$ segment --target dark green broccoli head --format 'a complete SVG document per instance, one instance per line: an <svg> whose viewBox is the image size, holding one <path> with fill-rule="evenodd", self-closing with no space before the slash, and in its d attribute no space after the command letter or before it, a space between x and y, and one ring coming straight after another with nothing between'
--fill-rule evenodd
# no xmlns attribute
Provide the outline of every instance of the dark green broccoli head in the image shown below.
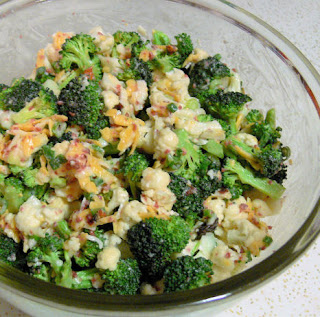
<svg viewBox="0 0 320 317"><path fill-rule="evenodd" d="M152 70L157 69L161 70L163 72L169 72L173 70L175 68L181 68L181 64L180 57L178 54L172 54L168 52L165 50L159 50L156 55L149 63L150 67Z"/></svg>
<svg viewBox="0 0 320 317"><path fill-rule="evenodd" d="M96 260L98 253L102 250L103 242L105 241L104 232L102 229L97 229L94 231L90 231L86 229L83 231L89 234L89 235L94 237L100 240L101 244L97 243L96 241L92 241L88 239L84 245L83 245L79 251L74 257L74 259L77 265L81 267L89 267L93 265Z"/></svg>
<svg viewBox="0 0 320 317"><path fill-rule="evenodd" d="M22 244L21 243L17 243L12 239L3 234L0 233L0 261L4 262L9 265L16 268L21 270L25 270L26 268L26 261L25 256L23 252Z"/></svg>
<svg viewBox="0 0 320 317"><path fill-rule="evenodd" d="M269 144L273 144L277 142L277 141L281 136L281 131L282 129L280 127L274 128L269 124L265 122L261 122L263 123L254 123L251 127L251 134L252 134L258 138L260 147L264 147Z"/></svg>
<svg viewBox="0 0 320 317"><path fill-rule="evenodd" d="M39 92L37 97L30 102L22 109L18 112L13 115L12 118L15 123L23 123L31 119L39 119L51 116L57 113L57 98L51 90L42 88Z"/></svg>
<svg viewBox="0 0 320 317"><path fill-rule="evenodd" d="M100 130L104 129L104 128L109 126L109 121L108 117L104 116L105 115L100 115L98 118L95 126L87 126L85 129L86 135L89 139L93 139L97 140L97 139L101 138L101 134Z"/></svg>
<svg viewBox="0 0 320 317"><path fill-rule="evenodd" d="M204 90L208 90L210 86L211 81L216 79L220 79L224 77L230 77L231 75L230 69L224 64L220 60L221 57L219 55L215 55L215 56L204 59L195 64L190 70L188 74L190 79L189 92L191 96L197 96L198 93Z"/></svg>
<svg viewBox="0 0 320 317"><path fill-rule="evenodd" d="M28 102L37 97L39 92L41 88L41 84L37 82L32 80L26 79L22 77L14 81L11 87L9 87L0 91L0 109L7 110L11 110L17 112L24 108Z"/></svg>
<svg viewBox="0 0 320 317"><path fill-rule="evenodd" d="M72 132L70 130L69 132L63 133L61 137L59 137L53 136L49 138L49 142L48 145L52 147L53 146L58 143L62 143L64 141L71 141L73 140L72 136Z"/></svg>
<svg viewBox="0 0 320 317"><path fill-rule="evenodd" d="M141 179L143 171L149 166L149 161L146 155L143 154L136 151L133 154L129 155L124 155L120 161L120 166L119 173L123 174L123 175L127 181L130 187L133 197L137 197L137 186Z"/></svg>
<svg viewBox="0 0 320 317"><path fill-rule="evenodd" d="M202 217L204 208L203 203L203 198L201 194L199 189L195 186L188 180L182 176L170 173L171 180L168 187L176 196L176 200L174 204L172 209L185 219L188 223L193 224L199 219Z"/></svg>
<svg viewBox="0 0 320 317"><path fill-rule="evenodd" d="M187 245L190 235L190 228L182 218L173 216L168 220L153 218L149 218L140 222L129 229L127 236L128 243L133 254L138 263L144 278L149 281L154 281L161 278L165 268L169 261L172 253L179 252Z"/></svg>
<svg viewBox="0 0 320 317"><path fill-rule="evenodd" d="M111 294L113 295L117 294L122 295L132 295L137 294L140 287L141 272L139 268L138 262L134 259L129 258L127 259L120 259L115 270L111 271L107 270L103 273L102 278L104 281L104 290L107 294Z"/></svg>
<svg viewBox="0 0 320 317"><path fill-rule="evenodd" d="M87 74L89 79L94 80L100 80L102 77L102 69L100 60L97 55L97 48L94 43L94 38L87 34L80 33L66 40L62 47L60 53L62 57L60 61L60 66L65 70L71 70L77 68L83 73Z"/></svg>
<svg viewBox="0 0 320 317"><path fill-rule="evenodd" d="M123 72L118 74L117 78L122 81L126 81L130 79L141 80L145 80L148 86L150 86L152 81L152 75L151 70L148 63L136 57L134 57L126 61L127 62L125 68Z"/></svg>
<svg viewBox="0 0 320 317"><path fill-rule="evenodd" d="M212 267L213 265L211 261L201 257L197 258L194 258L190 256L184 256L175 260L165 269L164 276L164 284L165 286L164 291L168 293L171 292L189 290L200 287L210 284L211 276L213 273Z"/></svg>
<svg viewBox="0 0 320 317"><path fill-rule="evenodd" d="M0 92L3 90L7 89L8 87L9 89L9 86L5 84L0 84Z"/></svg>
<svg viewBox="0 0 320 317"><path fill-rule="evenodd" d="M249 112L246 116L246 120L250 123L260 123L265 120L264 119L263 115L260 111L256 109L253 109L249 111Z"/></svg>
<svg viewBox="0 0 320 317"><path fill-rule="evenodd" d="M193 44L190 35L189 35L185 33L180 33L182 34L178 34L175 38L177 42L177 47L181 65L182 65L185 60L193 51Z"/></svg>
<svg viewBox="0 0 320 317"><path fill-rule="evenodd" d="M267 146L261 149L257 156L260 162L261 162L262 170L261 169L262 174L266 177L271 178L277 174L282 168L283 163L284 159L283 158L281 149L277 149L272 147L272 145L267 145Z"/></svg>
<svg viewBox="0 0 320 317"><path fill-rule="evenodd" d="M37 267L31 266L28 273L32 276L36 278L40 279L47 282L51 282L52 280L52 270L49 264L43 263L41 265Z"/></svg>
<svg viewBox="0 0 320 317"><path fill-rule="evenodd" d="M238 114L243 108L245 103L251 101L251 98L248 96L239 92L227 92L225 93L222 89L218 89L213 95L210 91L204 91L198 94L197 97L199 100L201 105L207 112L215 117L223 119L228 121L236 118Z"/></svg>
<svg viewBox="0 0 320 317"><path fill-rule="evenodd" d="M70 81L66 87L62 89L59 96L58 107L58 113L68 117L68 123L83 126L85 130L93 128L97 125L98 118L101 116L101 112L103 108L103 104L100 98L100 91L99 84L94 81L89 81L83 76L74 79Z"/></svg>
<svg viewBox="0 0 320 317"><path fill-rule="evenodd" d="M55 76L47 72L46 68L43 66L36 69L36 75L35 80L41 84L50 79L53 80L54 80Z"/></svg>

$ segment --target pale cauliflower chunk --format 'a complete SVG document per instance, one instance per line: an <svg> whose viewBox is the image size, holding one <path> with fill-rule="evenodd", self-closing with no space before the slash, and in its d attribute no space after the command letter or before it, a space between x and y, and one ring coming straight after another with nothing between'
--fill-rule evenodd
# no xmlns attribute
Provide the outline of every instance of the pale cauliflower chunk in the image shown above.
<svg viewBox="0 0 320 317"><path fill-rule="evenodd" d="M137 147L140 148L142 148L145 152L149 154L153 154L154 152L154 132L153 123L151 120L147 120L149 121L146 121L144 126L140 126L139 129L140 134L138 143Z"/></svg>
<svg viewBox="0 0 320 317"><path fill-rule="evenodd" d="M160 169L161 168L155 169L148 167L148 168L144 170L142 174L141 187L142 190L145 191L152 189L154 189L154 190L167 188L170 182L170 175L166 172Z"/></svg>
<svg viewBox="0 0 320 317"><path fill-rule="evenodd" d="M239 197L239 198L228 203L227 207L225 208L223 224L224 228L228 228L232 227L233 221L236 219L247 219L248 217L248 213L243 211L242 212L242 208L246 207L247 203L246 199L242 196Z"/></svg>
<svg viewBox="0 0 320 317"><path fill-rule="evenodd" d="M14 123L12 116L15 112L10 110L0 110L0 127L2 127L4 129L10 129L11 127Z"/></svg>
<svg viewBox="0 0 320 317"><path fill-rule="evenodd" d="M108 246L103 249L97 256L97 261L95 265L97 269L106 270L114 271L116 268L121 255L120 251L117 247L113 246Z"/></svg>
<svg viewBox="0 0 320 317"><path fill-rule="evenodd" d="M214 198L209 197L204 203L205 208L209 210L210 210L210 214L212 212L217 216L219 223L220 224L221 224L224 218L224 212L226 207L226 203L223 199L217 198L214 199Z"/></svg>
<svg viewBox="0 0 320 317"><path fill-rule="evenodd" d="M175 124L177 129L185 129L190 135L194 140L201 139L206 140L210 139L214 139L215 141L219 142L225 139L225 132L218 121L202 122L197 121L196 119L198 115L205 114L205 111L201 108L194 110L189 109L185 109L178 111L174 114L175 120Z"/></svg>
<svg viewBox="0 0 320 317"><path fill-rule="evenodd" d="M270 208L266 202L260 199L254 199L252 202L252 206L255 211L256 214L260 217L265 217L270 216L274 214L274 211Z"/></svg>
<svg viewBox="0 0 320 317"><path fill-rule="evenodd" d="M262 241L266 235L266 230L262 229L259 228L246 219L237 219L233 221L233 223L234 229L229 229L227 233L227 239L229 244L234 245L241 245L246 247L249 248L257 242L259 242L258 243Z"/></svg>
<svg viewBox="0 0 320 317"><path fill-rule="evenodd" d="M240 258L239 254L231 249L221 241L218 240L218 246L212 250L211 254L209 259L213 262L213 269L214 273L212 277L212 282L217 282L225 279L231 276L234 272L236 268L236 263Z"/></svg>
<svg viewBox="0 0 320 317"><path fill-rule="evenodd" d="M106 56L98 55L99 59L100 59L103 71L103 73L110 73L114 75L118 74L118 73L122 72L122 68L119 62L118 58Z"/></svg>
<svg viewBox="0 0 320 317"><path fill-rule="evenodd" d="M167 127L168 128L161 129L157 135L155 139L155 143L154 156L155 159L163 158L167 157L167 155L175 151L178 145L179 141L178 137L177 136L171 129Z"/></svg>
<svg viewBox="0 0 320 317"><path fill-rule="evenodd" d="M133 105L135 111L137 112L143 109L145 103L148 97L148 88L146 82L143 80L137 80L131 79L126 82L127 87L126 89L129 103Z"/></svg>
<svg viewBox="0 0 320 317"><path fill-rule="evenodd" d="M112 109L119 104L120 101L119 96L112 91L103 91L102 93L103 99L104 97L105 110Z"/></svg>
<svg viewBox="0 0 320 317"><path fill-rule="evenodd" d="M194 51L194 53L190 54L184 62L183 67L190 63L196 63L200 61L209 57L209 54L205 51L204 50L199 48L195 48Z"/></svg>
<svg viewBox="0 0 320 317"><path fill-rule="evenodd" d="M8 213L8 212L0 216L0 227L7 236L11 238L16 242L19 243L21 240L19 233L19 231L16 225L16 215L12 213Z"/></svg>
<svg viewBox="0 0 320 317"><path fill-rule="evenodd" d="M111 52L114 45L114 39L112 35L108 33L106 34L105 34L100 26L93 28L89 33L94 39L94 44L101 50L98 52L104 55L110 55Z"/></svg>
<svg viewBox="0 0 320 317"><path fill-rule="evenodd" d="M70 237L69 239L64 242L64 249L68 252L70 256L74 256L80 249L81 245L80 240L78 237Z"/></svg>
<svg viewBox="0 0 320 317"><path fill-rule="evenodd" d="M226 88L225 89L226 92L240 92L242 91L241 84L241 80L239 74L235 72L233 72L231 77L227 77L228 79L228 84Z"/></svg>
<svg viewBox="0 0 320 317"><path fill-rule="evenodd" d="M107 208L107 212L109 215L111 214L113 210L129 201L129 195L127 191L123 188L121 187L119 187L115 189L114 188L112 197L108 204Z"/></svg>
<svg viewBox="0 0 320 317"><path fill-rule="evenodd" d="M51 205L47 205L39 200L35 196L31 196L26 202L21 205L19 211L16 215L15 221L17 227L24 236L30 236L35 235L43 237L46 231L55 223L59 221L64 219L66 215L66 211L60 206L56 207L56 201Z"/></svg>
<svg viewBox="0 0 320 317"><path fill-rule="evenodd" d="M122 209L115 213L116 220L113 223L113 227L114 233L123 239L125 239L127 234L127 231L134 225L142 220L142 216L148 214L148 211L146 206L140 202L135 200L134 200L125 204Z"/></svg>

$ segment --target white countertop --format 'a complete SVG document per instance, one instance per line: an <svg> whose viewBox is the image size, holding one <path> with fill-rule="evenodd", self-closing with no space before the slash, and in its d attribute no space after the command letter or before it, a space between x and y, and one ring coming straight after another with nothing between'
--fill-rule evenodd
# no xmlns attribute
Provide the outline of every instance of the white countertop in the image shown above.
<svg viewBox="0 0 320 317"><path fill-rule="evenodd" d="M266 316L271 317L304 316L302 317L320 316L320 236L308 251L285 272L274 280L260 289L252 293L233 307L218 315L224 317L246 316L255 317L261 317ZM272 26L289 39L307 57L320 74L320 0L231 0L231 2L243 8L261 18ZM0 299L0 316L28 317L28 316Z"/></svg>

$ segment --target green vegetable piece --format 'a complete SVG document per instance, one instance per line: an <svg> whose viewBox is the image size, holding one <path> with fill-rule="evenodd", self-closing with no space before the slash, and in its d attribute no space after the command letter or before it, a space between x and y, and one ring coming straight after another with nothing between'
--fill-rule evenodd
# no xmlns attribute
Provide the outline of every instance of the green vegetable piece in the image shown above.
<svg viewBox="0 0 320 317"><path fill-rule="evenodd" d="M177 105L173 103L169 103L167 106L167 109L170 110L168 111L172 113L177 111L178 109Z"/></svg>
<svg viewBox="0 0 320 317"><path fill-rule="evenodd" d="M223 145L222 145L219 143L212 139L211 139L204 145L201 147L209 153L214 155L222 159L224 158L224 152Z"/></svg>
<svg viewBox="0 0 320 317"><path fill-rule="evenodd" d="M164 32L156 30L153 31L152 43L156 45L170 45L171 42L169 37Z"/></svg>

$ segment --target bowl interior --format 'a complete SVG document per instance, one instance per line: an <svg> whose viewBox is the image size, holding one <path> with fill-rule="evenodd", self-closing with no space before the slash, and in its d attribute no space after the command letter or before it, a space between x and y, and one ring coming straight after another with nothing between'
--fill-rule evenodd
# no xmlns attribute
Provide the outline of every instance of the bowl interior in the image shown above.
<svg viewBox="0 0 320 317"><path fill-rule="evenodd" d="M268 257L291 241L305 222L311 215L320 196L320 154L319 143L320 137L319 116L302 75L308 69L298 69L292 66L295 62L287 59L276 44L258 34L250 21L250 26L242 24L227 13L233 10L232 15L236 14L236 10L224 4L225 10L220 10L221 2L212 0L212 10L204 9L199 5L161 0L120 0L116 1L106 0L85 1L81 0L56 0L48 2L26 1L13 1L9 4L0 6L0 28L1 82L10 83L13 77L28 76L34 66L37 51L51 41L51 35L58 31L87 32L95 26L101 25L106 32L112 33L119 29L136 31L139 26L143 26L151 36L151 29L159 29L172 36L182 32L190 34L197 46L205 49L212 55L220 52L223 61L227 63L229 67L237 69L242 79L245 90L253 99L251 107L265 110L272 107L276 108L278 124L283 128L283 143L291 148L292 155L288 178L285 184L287 189L280 213L265 220L273 228L271 232L275 242L255 260L247 272L253 281L261 280L265 272L272 275L272 270L268 265ZM231 278L225 282L205 288L200 297L204 298L213 297L219 293L230 293L231 288L241 290L244 285L243 281ZM289 258L293 256L295 246L283 250ZM70 304L77 306L76 299L70 291ZM100 307L107 307L108 303L100 303ZM187 297L186 302L192 302L193 298ZM275 261L274 268L281 265ZM259 262L259 272L255 270ZM148 299L148 305L152 303L152 299ZM49 289L55 286L45 285ZM220 6L215 6L216 1Z"/></svg>

